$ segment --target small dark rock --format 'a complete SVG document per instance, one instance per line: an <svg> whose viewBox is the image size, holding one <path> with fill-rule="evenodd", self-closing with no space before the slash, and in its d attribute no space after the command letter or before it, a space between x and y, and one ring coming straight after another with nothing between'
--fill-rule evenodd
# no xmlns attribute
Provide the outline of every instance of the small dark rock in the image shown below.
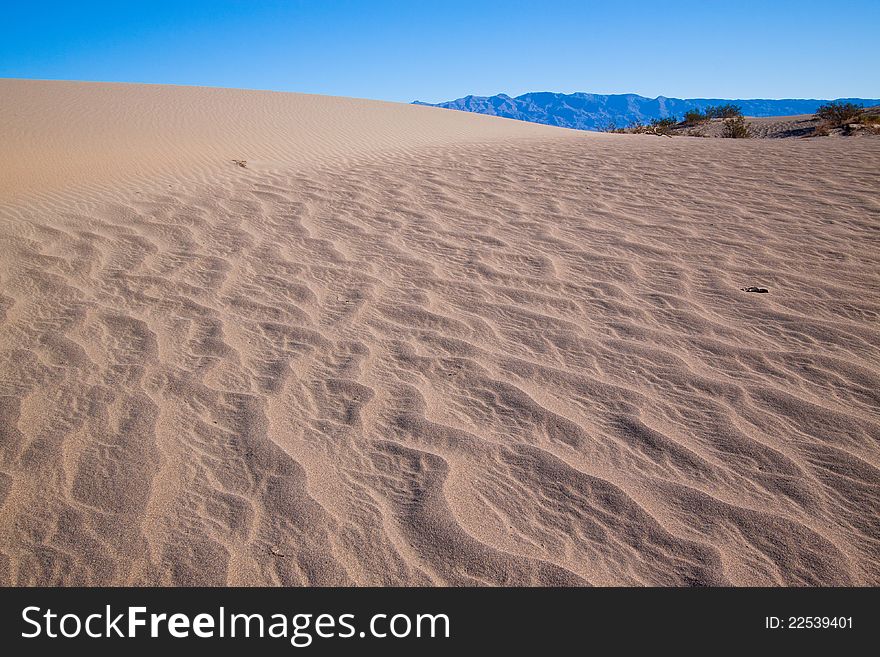
<svg viewBox="0 0 880 657"><path fill-rule="evenodd" d="M752 286L740 288L741 290L746 292L761 293L769 293L769 289L762 287Z"/></svg>

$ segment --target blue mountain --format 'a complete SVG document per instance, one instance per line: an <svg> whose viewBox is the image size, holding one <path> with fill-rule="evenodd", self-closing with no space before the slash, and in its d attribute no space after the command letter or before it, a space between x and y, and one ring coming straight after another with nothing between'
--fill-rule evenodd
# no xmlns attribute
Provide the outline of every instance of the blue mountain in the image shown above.
<svg viewBox="0 0 880 657"><path fill-rule="evenodd" d="M731 103L739 106L745 115L758 117L812 114L821 105L830 101L818 99L713 99L709 98L685 99L663 97L649 98L634 94L617 94L607 95L584 93L567 94L547 92L533 92L514 97L503 94L492 96L468 96L455 100L433 104L415 101L416 104L473 112L575 129L596 130L611 126L624 127L637 120L646 123L653 119L672 117L681 118L687 110L704 110L707 106ZM838 100L869 106L880 105L880 99L843 98Z"/></svg>

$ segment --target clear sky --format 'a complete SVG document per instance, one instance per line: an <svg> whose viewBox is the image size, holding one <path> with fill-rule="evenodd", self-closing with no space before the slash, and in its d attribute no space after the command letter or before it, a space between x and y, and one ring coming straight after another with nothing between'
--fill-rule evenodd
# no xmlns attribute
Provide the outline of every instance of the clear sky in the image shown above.
<svg viewBox="0 0 880 657"><path fill-rule="evenodd" d="M880 0L714 1L653 0L553 1L486 0L334 1L225 0L77 1L4 0L0 17L0 77L166 83L281 90L403 101L440 101L467 95L516 94L533 91L617 93L632 92L650 96L746 98L801 98L880 97L877 45L880 40Z"/></svg>

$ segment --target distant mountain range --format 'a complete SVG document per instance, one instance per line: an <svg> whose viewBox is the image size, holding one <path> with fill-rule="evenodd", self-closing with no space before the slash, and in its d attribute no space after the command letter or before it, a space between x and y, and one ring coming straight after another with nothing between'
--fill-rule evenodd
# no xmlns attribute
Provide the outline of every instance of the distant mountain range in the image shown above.
<svg viewBox="0 0 880 657"><path fill-rule="evenodd" d="M732 103L739 106L745 115L759 117L813 114L819 106L830 101L814 99L749 99L743 100L721 99L683 99L662 97L649 98L634 94L621 94L607 95L584 93L567 94L547 92L533 92L514 97L503 94L488 97L471 95L455 100L433 104L415 101L416 104L466 111L562 127L586 130L597 130L611 127L625 127L636 120L644 122L672 116L681 118L686 111L694 109L703 110L708 106ZM880 105L880 99L838 98L866 106Z"/></svg>

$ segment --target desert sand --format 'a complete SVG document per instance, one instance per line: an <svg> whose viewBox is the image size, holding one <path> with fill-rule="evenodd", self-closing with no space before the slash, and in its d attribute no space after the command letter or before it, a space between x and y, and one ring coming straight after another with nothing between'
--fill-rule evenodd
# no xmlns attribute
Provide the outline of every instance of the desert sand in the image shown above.
<svg viewBox="0 0 880 657"><path fill-rule="evenodd" d="M880 138L729 140L584 133L435 108L295 94L183 87L0 80L0 584L14 585L879 585L880 566Z"/></svg>

